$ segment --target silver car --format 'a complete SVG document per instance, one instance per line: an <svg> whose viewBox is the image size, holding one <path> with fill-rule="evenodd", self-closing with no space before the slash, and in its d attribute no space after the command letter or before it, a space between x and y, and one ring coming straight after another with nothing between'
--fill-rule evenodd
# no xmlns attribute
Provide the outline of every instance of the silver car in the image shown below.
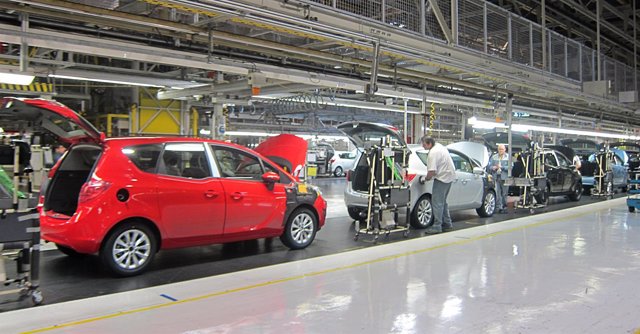
<svg viewBox="0 0 640 334"><path fill-rule="evenodd" d="M496 209L496 200L494 183L484 169L489 159L488 151L484 145L475 143L464 142L450 145L448 148L455 165L457 177L452 186L447 200L450 211L469 209L475 209L478 214L483 217L491 217ZM433 215L431 201L432 181L420 182L419 176L427 174L427 151L420 145L407 145L411 152L408 163L407 178L409 180L411 196L410 200L411 224L414 228L425 228L433 223ZM347 177L348 182L344 194L345 203L351 218L361 220L366 217L369 182L369 168L365 156L360 154L357 159L357 163ZM390 136L404 145L404 142L395 128L387 125L359 122L350 122L337 126L341 131L348 135L361 151L367 143L373 143L381 137ZM469 154L463 153L462 149Z"/></svg>

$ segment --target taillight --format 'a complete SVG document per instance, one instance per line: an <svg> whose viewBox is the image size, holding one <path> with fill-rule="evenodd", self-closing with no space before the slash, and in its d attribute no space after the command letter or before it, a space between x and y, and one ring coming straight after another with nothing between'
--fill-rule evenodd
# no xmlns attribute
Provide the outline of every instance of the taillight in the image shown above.
<svg viewBox="0 0 640 334"><path fill-rule="evenodd" d="M108 190L112 183L102 180L94 179L92 179L85 183L81 188L79 197L78 202L80 203L89 201L97 197L103 193Z"/></svg>
<svg viewBox="0 0 640 334"><path fill-rule="evenodd" d="M336 161L336 160L337 159L333 158L328 162L332 163Z"/></svg>
<svg viewBox="0 0 640 334"><path fill-rule="evenodd" d="M408 174L406 175L406 179L409 183L410 182L418 175L416 174Z"/></svg>
<svg viewBox="0 0 640 334"><path fill-rule="evenodd" d="M351 181L352 174L352 170L348 170L346 173L346 178L348 182Z"/></svg>

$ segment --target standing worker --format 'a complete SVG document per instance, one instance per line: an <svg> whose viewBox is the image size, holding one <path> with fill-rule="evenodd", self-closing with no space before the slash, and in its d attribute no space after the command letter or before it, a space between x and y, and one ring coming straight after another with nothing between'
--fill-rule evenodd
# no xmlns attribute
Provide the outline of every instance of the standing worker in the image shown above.
<svg viewBox="0 0 640 334"><path fill-rule="evenodd" d="M447 148L440 144L435 142L435 139L429 136L423 136L421 139L422 146L429 151L427 159L427 164L428 170L427 175L421 178L422 182L434 179L432 190L432 204L434 219L434 224L425 231L426 234L434 234L453 229L453 226L448 207L447 199L452 183L456 179L455 166Z"/></svg>
<svg viewBox="0 0 640 334"><path fill-rule="evenodd" d="M58 144L54 146L53 159L55 164L61 157L62 157L67 150L65 146L61 144Z"/></svg>
<svg viewBox="0 0 640 334"><path fill-rule="evenodd" d="M508 176L508 163L509 159L505 145L501 144L498 147L498 153L492 155L489 165L490 167L490 173L494 176L497 201L497 208L499 213L507 213L507 202L508 186L504 184Z"/></svg>

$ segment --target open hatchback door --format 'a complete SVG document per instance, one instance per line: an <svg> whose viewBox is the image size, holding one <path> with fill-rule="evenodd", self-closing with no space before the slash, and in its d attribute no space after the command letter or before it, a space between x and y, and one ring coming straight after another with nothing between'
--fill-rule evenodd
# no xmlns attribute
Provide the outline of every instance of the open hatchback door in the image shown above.
<svg viewBox="0 0 640 334"><path fill-rule="evenodd" d="M401 146L406 148L407 146L398 129L392 126L378 123L358 122L347 122L336 126L339 130L349 137L352 142L360 149L364 148L366 144L373 145L381 145L382 140L390 140L396 144L393 146Z"/></svg>
<svg viewBox="0 0 640 334"><path fill-rule="evenodd" d="M5 130L23 131L21 130L36 131L45 130L58 137L59 140L70 144L84 142L90 142L98 144L104 140L104 134L99 131L90 123L77 113L66 106L55 101L42 99L22 98L7 97L0 99L0 119Z"/></svg>

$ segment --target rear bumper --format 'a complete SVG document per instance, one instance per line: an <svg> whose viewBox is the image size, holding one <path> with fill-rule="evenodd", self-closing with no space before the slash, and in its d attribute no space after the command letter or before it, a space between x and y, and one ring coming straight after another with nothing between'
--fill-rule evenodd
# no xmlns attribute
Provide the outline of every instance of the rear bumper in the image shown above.
<svg viewBox="0 0 640 334"><path fill-rule="evenodd" d="M98 252L100 245L100 240L95 237L95 232L89 231L86 224L79 224L77 220L78 212L71 217L61 215L57 215L51 212L43 212L40 213L41 235L42 239L71 248L79 253L90 254Z"/></svg>
<svg viewBox="0 0 640 334"><path fill-rule="evenodd" d="M351 207L357 207L366 208L368 205L368 196L366 193L353 190L350 183L349 183L344 192L344 198L345 204L348 208Z"/></svg>

